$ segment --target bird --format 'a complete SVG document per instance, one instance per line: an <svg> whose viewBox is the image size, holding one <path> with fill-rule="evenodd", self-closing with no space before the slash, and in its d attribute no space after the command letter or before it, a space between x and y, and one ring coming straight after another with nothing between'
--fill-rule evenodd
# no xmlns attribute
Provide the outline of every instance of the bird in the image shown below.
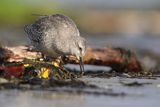
<svg viewBox="0 0 160 107"><path fill-rule="evenodd" d="M54 57L55 58L62 57L68 55L74 55L79 60L80 70L82 75L84 71L84 67L83 58L86 52L87 46L86 39L81 36L80 37L80 33L74 21L69 17L65 15L61 14L54 14L52 15L46 15L42 17L41 17L31 24L29 25L25 25L24 29L28 36L30 42L37 51L39 51L45 55Z"/></svg>

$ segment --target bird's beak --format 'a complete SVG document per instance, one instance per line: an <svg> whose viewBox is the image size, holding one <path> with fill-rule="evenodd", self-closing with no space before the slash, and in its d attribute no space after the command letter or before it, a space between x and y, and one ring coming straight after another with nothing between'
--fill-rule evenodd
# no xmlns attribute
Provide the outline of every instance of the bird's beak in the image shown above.
<svg viewBox="0 0 160 107"><path fill-rule="evenodd" d="M79 62L81 74L85 73L84 72L84 67L83 58L81 57L79 57Z"/></svg>

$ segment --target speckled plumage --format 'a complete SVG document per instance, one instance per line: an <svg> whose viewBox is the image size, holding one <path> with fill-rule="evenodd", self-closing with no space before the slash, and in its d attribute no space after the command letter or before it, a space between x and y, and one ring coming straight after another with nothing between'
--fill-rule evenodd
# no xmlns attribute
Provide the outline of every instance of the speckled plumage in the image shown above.
<svg viewBox="0 0 160 107"><path fill-rule="evenodd" d="M68 17L64 15L60 14L56 14L54 15L44 16L33 23L33 24L25 26L25 32L27 33L31 43L37 50L49 56L51 56L56 57L70 54L74 55L78 57L83 57L85 53L86 49L86 43L85 39L81 37L79 31L76 26L74 22Z"/></svg>

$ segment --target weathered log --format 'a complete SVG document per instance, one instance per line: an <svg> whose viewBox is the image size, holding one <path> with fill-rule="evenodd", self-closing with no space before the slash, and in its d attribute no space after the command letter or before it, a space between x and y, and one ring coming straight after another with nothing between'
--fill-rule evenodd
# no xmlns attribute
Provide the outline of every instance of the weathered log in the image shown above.
<svg viewBox="0 0 160 107"><path fill-rule="evenodd" d="M0 63L4 62L4 61L9 59L13 54L12 51L5 48L2 48L0 45Z"/></svg>
<svg viewBox="0 0 160 107"><path fill-rule="evenodd" d="M13 53L7 60L7 61L12 62L20 62L24 60L25 58L30 59L35 59L41 56L39 52L31 51L30 50L30 46L18 46L14 47L5 47L5 49L9 50Z"/></svg>
<svg viewBox="0 0 160 107"><path fill-rule="evenodd" d="M102 49L89 48L87 51L85 56L84 57L84 62L85 64L89 64L103 66L108 66L112 67L112 69L117 71L120 72L140 72L142 71L142 67L135 54L132 52L131 51L120 48L111 48L107 47ZM69 63L78 63L75 59L74 57L69 57Z"/></svg>
<svg viewBox="0 0 160 107"><path fill-rule="evenodd" d="M98 49L94 49L90 48L87 52L85 57L84 60L85 58L85 63L91 64L98 65L110 66L111 67L115 70L119 72L138 72L142 71L142 67L135 54L136 53L131 52L131 51L120 48L108 48Z"/></svg>
<svg viewBox="0 0 160 107"><path fill-rule="evenodd" d="M85 64L89 64L103 66L109 66L111 67L118 72L141 72L142 70L142 69L141 65L136 56L133 52L120 48L111 48L107 47L102 49L88 48L88 49L85 56L84 57L84 62ZM41 56L40 55L38 52L29 51L28 48L30 47L26 46L19 46L15 47L6 47L5 49L10 51L13 53L8 55L5 60L10 61L8 62L23 61L24 58L30 59L34 59ZM67 62L67 63L71 63L73 64L78 63L77 59L75 57L71 56L69 56ZM5 55L4 52L3 55Z"/></svg>

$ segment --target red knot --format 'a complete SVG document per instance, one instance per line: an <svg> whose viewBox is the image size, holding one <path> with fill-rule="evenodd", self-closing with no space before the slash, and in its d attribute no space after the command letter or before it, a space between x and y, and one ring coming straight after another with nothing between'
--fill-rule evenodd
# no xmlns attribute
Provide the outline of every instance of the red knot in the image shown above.
<svg viewBox="0 0 160 107"><path fill-rule="evenodd" d="M55 15L44 16L40 18L33 23L24 27L25 31L28 35L29 39L31 43L35 48L36 50L41 52L46 55L51 56L56 58L60 56L71 55L75 55L79 61L80 67L81 72L83 73L84 71L83 56L85 55L86 49L86 40L82 37L81 37L78 29L74 21L67 16L60 14L53 14Z"/></svg>

